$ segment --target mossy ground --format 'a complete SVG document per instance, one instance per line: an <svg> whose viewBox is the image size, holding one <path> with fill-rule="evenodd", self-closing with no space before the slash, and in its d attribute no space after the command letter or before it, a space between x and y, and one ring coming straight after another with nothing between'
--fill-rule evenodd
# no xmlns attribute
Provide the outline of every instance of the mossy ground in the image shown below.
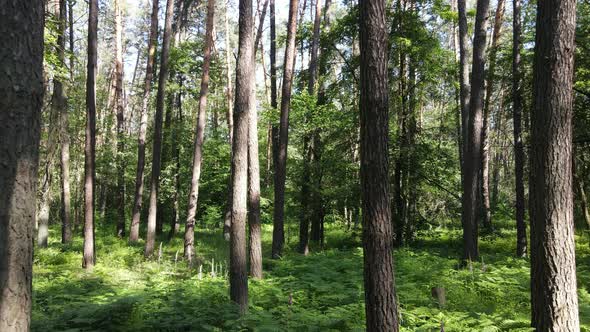
<svg viewBox="0 0 590 332"><path fill-rule="evenodd" d="M57 227L51 230L49 248L35 250L33 325L35 331L291 331L364 331L364 303L362 281L362 253L358 231L346 231L339 226L328 227L325 251L314 250L307 258L295 253L296 241L294 224L287 233L289 239L283 259L275 261L264 258L265 279L249 281L249 313L240 319L235 308L229 300L227 275L228 247L219 230L200 230L196 233L198 260L203 269L201 279L198 268L189 269L182 259L182 239L179 235L171 241L162 241L162 256L160 260L146 261L143 257L143 243L129 245L126 240L114 238L114 226L98 226L96 237L97 265L90 274L81 268L82 239L78 236L70 246L59 244L59 231ZM515 248L514 234L508 226L492 235L483 237L480 245L482 260L464 268L458 268L461 245L459 231L434 231L420 235L419 240L395 253L396 286L401 310L402 331L440 331L441 321L447 331L529 331L529 260L513 258ZM583 331L590 331L590 252L586 237L578 239L578 290ZM445 287L447 303L442 308L431 295L431 287ZM270 250L271 228L264 227L263 243L266 258ZM211 275L211 262L215 265L215 276Z"/></svg>

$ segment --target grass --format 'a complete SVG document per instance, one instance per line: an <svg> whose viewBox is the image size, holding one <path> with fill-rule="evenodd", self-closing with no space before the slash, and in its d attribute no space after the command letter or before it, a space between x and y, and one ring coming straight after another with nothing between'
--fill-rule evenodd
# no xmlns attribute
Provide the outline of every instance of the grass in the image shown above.
<svg viewBox="0 0 590 332"><path fill-rule="evenodd" d="M189 269L182 260L182 237L178 236L169 242L162 242L161 260L147 261L143 259L143 243L131 246L126 241L115 238L113 228L109 225L98 229L96 234L97 264L92 273L85 272L81 267L82 239L78 236L70 246L59 244L59 229L51 229L49 247L35 251L33 287L34 297L32 330L38 331L364 331L364 303L362 269L362 253L358 232L347 232L336 226L328 227L325 251L314 250L308 258L294 253L296 229L289 229L285 258L276 261L264 259L265 279L249 281L249 313L243 317L238 317L236 307L229 301L227 274L228 246L218 230L201 230L196 233L198 261L202 268ZM483 238L480 246L482 260L464 269L459 269L460 233L456 231L434 231L420 235L418 242L395 252L396 285L403 331L439 331L442 322L446 331L530 331L529 278L528 260L511 257L515 250L514 233L506 228ZM579 238L577 255L580 314L584 331L590 331L590 252L586 239ZM445 287L447 303L442 307L431 295L431 287ZM271 229L265 226L263 240L265 258L269 256Z"/></svg>

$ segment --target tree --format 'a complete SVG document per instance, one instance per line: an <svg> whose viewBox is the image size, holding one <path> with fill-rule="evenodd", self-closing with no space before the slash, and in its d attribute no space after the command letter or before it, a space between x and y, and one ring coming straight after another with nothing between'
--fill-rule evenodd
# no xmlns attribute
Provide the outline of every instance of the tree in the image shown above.
<svg viewBox="0 0 590 332"><path fill-rule="evenodd" d="M233 111L234 107L233 102L232 73L231 66L231 45L229 32L228 13L229 1L226 5L226 9L224 18L225 24L225 39L226 67L227 91L226 95L227 109L227 113L228 139L231 149L233 142ZM223 234L225 239L229 241L231 224L231 219L232 181L230 177L228 188L228 200L225 208Z"/></svg>
<svg viewBox="0 0 590 332"><path fill-rule="evenodd" d="M293 78L293 72L295 61L295 41L297 25L297 18L298 0L290 0L287 30L287 43L285 51L285 59L283 69L280 121L279 128L279 135L275 168L275 185L274 190L275 194L274 201L273 230L272 253L272 258L280 258L284 243L284 213L285 193L286 171L289 119L289 115L291 96L291 90ZM274 4L270 8L274 8ZM271 18L273 16L271 11Z"/></svg>
<svg viewBox="0 0 590 332"><path fill-rule="evenodd" d="M71 205L70 180L69 182L70 173L69 160L70 162L69 148L68 111L67 98L60 78L54 78L54 93L53 95L55 107L59 109L59 129L60 151L61 190L61 208L62 230L62 244L70 243L72 238L71 229L71 219L70 215ZM65 0L59 0L59 19L58 38L57 42L58 46L58 57L61 66L66 67L65 58L65 45L66 21L66 5Z"/></svg>
<svg viewBox="0 0 590 332"><path fill-rule="evenodd" d="M522 95L520 63L521 63L520 50L521 26L521 20L520 16L521 4L520 0L513 0L513 46L512 69L512 95L514 151L515 183L516 201L515 208L517 231L517 250L516 255L523 258L527 253L527 242L525 218L524 170L524 164L525 160L523 143L522 138Z"/></svg>
<svg viewBox="0 0 590 332"><path fill-rule="evenodd" d="M143 196L145 157L145 149L148 115L149 100L150 98L156 47L157 41L158 17L158 0L153 0L152 5L151 22L148 43L148 56L146 64L146 69L143 94L142 99L142 106L140 116L140 124L138 138L138 154L134 200L130 230L129 242L137 242L139 238L139 229Z"/></svg>
<svg viewBox="0 0 590 332"><path fill-rule="evenodd" d="M207 98L209 87L209 80L210 82L209 72L211 60L211 51L213 44L213 28L214 20L215 0L208 0L207 8L206 31L203 62L199 100L199 106L195 136L193 156L193 165L186 224L185 228L184 247L184 256L191 265L194 252L194 229L196 212L197 208L202 159L202 149L206 124Z"/></svg>
<svg viewBox="0 0 590 332"><path fill-rule="evenodd" d="M576 18L576 1L572 0L548 1L542 0L537 2L537 11L533 77L533 105L531 117L531 141L530 170L531 262L531 291L532 325L537 331L579 331L578 302L576 279L572 177L572 127L574 51L575 24Z"/></svg>
<svg viewBox="0 0 590 332"><path fill-rule="evenodd" d="M236 68L235 106L233 115L234 121L234 129L232 147L233 151L231 169L232 186L230 244L230 299L239 305L240 313L245 313L248 308L248 290L246 244L246 232L245 227L247 215L248 137L248 121L252 106L252 79L254 66L253 61L254 42L253 33L252 0L239 0L239 44Z"/></svg>
<svg viewBox="0 0 590 332"><path fill-rule="evenodd" d="M463 241L464 248L463 259L468 260L475 260L479 257L478 244L478 227L479 189L479 175L481 168L481 144L483 120L483 109L485 86L485 60L487 25L489 6L489 0L477 0L476 19L474 28L473 55L471 79L471 91L469 103L469 116L467 126L467 139L464 157L464 173L462 207Z"/></svg>
<svg viewBox="0 0 590 332"><path fill-rule="evenodd" d="M169 53L171 40L174 0L167 0L163 41L160 63L158 87L156 102L156 112L154 120L154 138L152 156L152 172L150 182L150 193L146 243L144 255L149 258L153 253L155 245L156 225L159 185L159 180L161 169L162 141L162 128L165 92L168 75L168 71Z"/></svg>
<svg viewBox="0 0 590 332"><path fill-rule="evenodd" d="M125 236L125 162L123 155L125 147L124 141L125 127L124 129L125 120L124 116L125 112L125 105L123 91L123 57L122 26L120 0L114 0L115 22L115 103L117 123L117 153L116 158L117 166L117 189L116 194L117 222L117 236L121 238Z"/></svg>
<svg viewBox="0 0 590 332"><path fill-rule="evenodd" d="M0 90L3 96L0 101L0 165L0 244L0 331L28 331L30 327L30 318L32 303L32 285L33 241L39 150L41 111L44 90L43 81L43 48L44 14L43 1L39 0L24 2L13 0L0 0L0 37L2 65L0 69Z"/></svg>
<svg viewBox="0 0 590 332"><path fill-rule="evenodd" d="M482 204L483 226L489 230L492 229L490 202L489 177L489 118L492 96L494 90L496 61L503 20L505 0L498 0L495 17L489 56L489 67L487 73L485 98L483 111L482 142L481 165L481 182Z"/></svg>
<svg viewBox="0 0 590 332"><path fill-rule="evenodd" d="M269 0L265 0L260 16L259 22L255 38L252 63L254 67L251 78L252 82L251 97L248 121L248 204L248 220L250 236L250 249L249 253L250 261L250 274L253 278L260 279L263 277L262 270L262 255L260 209L260 174L259 157L258 134L258 117L256 105L256 79L255 74L256 56L262 35L263 27Z"/></svg>
<svg viewBox="0 0 590 332"><path fill-rule="evenodd" d="M86 107L85 172L84 193L85 197L84 202L85 206L83 258L83 262L82 266L87 269L92 269L95 263L94 224L95 159L96 139L96 83L97 51L98 2L98 0L89 0L89 7L88 34L88 50L86 92Z"/></svg>
<svg viewBox="0 0 590 332"><path fill-rule="evenodd" d="M460 87L459 100L461 119L461 134L462 138L459 140L460 144L460 158L462 181L463 183L465 174L464 166L465 156L467 145L467 133L469 118L469 101L470 91L469 72L468 49L468 29L466 7L466 0L457 0L458 14L458 24L459 66L459 79Z"/></svg>
<svg viewBox="0 0 590 332"><path fill-rule="evenodd" d="M387 42L385 0L361 0L359 4L360 8L360 100L361 188L362 194L363 228L364 276L366 325L368 331L399 331L398 323L392 252L393 244L389 195L388 155L389 125L388 107Z"/></svg>

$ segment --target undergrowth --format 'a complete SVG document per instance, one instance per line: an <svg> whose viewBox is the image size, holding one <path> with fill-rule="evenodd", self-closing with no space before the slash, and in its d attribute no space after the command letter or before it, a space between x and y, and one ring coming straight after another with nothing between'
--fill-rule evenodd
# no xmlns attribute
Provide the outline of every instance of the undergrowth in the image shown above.
<svg viewBox="0 0 590 332"><path fill-rule="evenodd" d="M218 230L201 230L197 232L197 266L191 269L182 261L182 239L179 235L171 241L162 241L161 258L147 262L143 257L143 243L132 245L111 235L111 226L97 229L97 264L92 272L85 272L81 267L82 238L77 237L71 245L60 245L58 229L52 229L49 248L35 250L33 289L34 295L32 329L36 331L351 331L364 331L364 302L362 268L362 251L358 232L328 227L325 250L315 250L307 257L294 253L296 239L292 236L286 247L286 255L278 261L264 259L265 279L249 281L249 313L239 318L236 307L229 301L227 274L228 246ZM529 260L513 258L514 246L514 232L501 230L481 239L481 260L459 269L460 233L453 231L433 231L419 235L420 240L395 252L396 285L403 331L439 331L442 323L446 331L530 331ZM590 253L586 239L579 238L577 254L580 313L584 331L590 331ZM444 287L447 301L439 304L431 294L432 287ZM271 230L265 226L263 241L265 258L270 250ZM288 234L296 235L294 228Z"/></svg>

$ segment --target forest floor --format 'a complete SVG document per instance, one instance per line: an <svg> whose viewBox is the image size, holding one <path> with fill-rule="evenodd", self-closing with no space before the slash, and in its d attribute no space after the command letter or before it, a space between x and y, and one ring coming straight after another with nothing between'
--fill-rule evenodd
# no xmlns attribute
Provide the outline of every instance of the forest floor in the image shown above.
<svg viewBox="0 0 590 332"><path fill-rule="evenodd" d="M249 281L249 313L240 319L229 299L227 275L228 245L218 230L198 231L196 235L198 260L202 266L201 277L198 267L191 270L182 260L182 235L162 244L161 260L147 261L143 259L143 243L132 246L124 239L114 238L114 225L98 226L96 237L97 265L90 274L81 268L82 239L78 236L70 246L59 244L59 231L57 227L51 229L49 248L35 250L33 286L34 290L33 331L298 331L364 331L364 303L362 269L362 252L359 233L335 227L328 228L324 252L315 250L307 257L295 253L297 231L293 227L287 233L289 239L283 259L276 261L264 259L265 279ZM462 269L458 268L461 236L459 231L433 231L422 235L412 246L396 250L395 261L397 295L401 306L402 331L440 331L441 321L447 331L530 331L529 260L513 258L515 234L507 226L491 236L484 236L480 245L482 260ZM587 238L579 237L577 255L578 288L582 331L590 331L590 251ZM446 303L442 307L431 295L431 287L445 287ZM266 258L270 252L271 227L264 227L263 247Z"/></svg>

